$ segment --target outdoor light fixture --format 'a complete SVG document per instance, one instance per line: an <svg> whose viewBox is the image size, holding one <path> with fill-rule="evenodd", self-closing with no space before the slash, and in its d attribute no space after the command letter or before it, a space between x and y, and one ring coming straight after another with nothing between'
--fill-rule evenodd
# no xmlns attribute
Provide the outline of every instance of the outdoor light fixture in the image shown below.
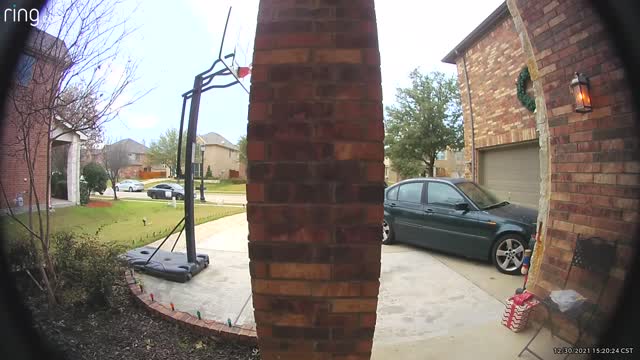
<svg viewBox="0 0 640 360"><path fill-rule="evenodd" d="M589 85L589 81L588 77L584 74L576 72L575 76L572 80L570 85L575 101L575 111L579 113L587 113L592 111L592 106Z"/></svg>

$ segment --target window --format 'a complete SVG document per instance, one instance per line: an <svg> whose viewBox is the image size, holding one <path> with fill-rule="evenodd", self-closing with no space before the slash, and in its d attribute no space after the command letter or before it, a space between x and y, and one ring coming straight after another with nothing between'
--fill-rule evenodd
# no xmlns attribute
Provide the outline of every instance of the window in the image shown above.
<svg viewBox="0 0 640 360"><path fill-rule="evenodd" d="M387 195L387 199L392 200L397 200L398 192L399 187L397 186L388 191Z"/></svg>
<svg viewBox="0 0 640 360"><path fill-rule="evenodd" d="M447 159L446 152L442 151L438 152L436 156L436 160L445 160Z"/></svg>
<svg viewBox="0 0 640 360"><path fill-rule="evenodd" d="M464 161L464 153L460 151L461 152L456 152L455 156L455 160L458 161Z"/></svg>
<svg viewBox="0 0 640 360"><path fill-rule="evenodd" d="M35 58L31 56L23 54L20 58L17 66L16 73L16 79L18 83L23 86L27 86L30 82L33 76L33 70L35 63Z"/></svg>
<svg viewBox="0 0 640 360"><path fill-rule="evenodd" d="M389 166L385 167L385 178L387 179L389 176L389 167L387 167Z"/></svg>
<svg viewBox="0 0 640 360"><path fill-rule="evenodd" d="M398 192L398 200L407 202L420 203L422 195L423 183L419 182L414 183L410 183L406 184L400 186Z"/></svg>
<svg viewBox="0 0 640 360"><path fill-rule="evenodd" d="M452 206L456 204L466 202L462 196L451 186L447 184L435 182L430 182L428 186L428 203L431 204L443 205L448 206Z"/></svg>
<svg viewBox="0 0 640 360"><path fill-rule="evenodd" d="M231 158L232 154L232 150L229 150L229 158Z"/></svg>
<svg viewBox="0 0 640 360"><path fill-rule="evenodd" d="M502 202L495 195L486 189L474 183L470 182L464 182L457 184L457 187L465 193L475 204L481 208L483 208Z"/></svg>

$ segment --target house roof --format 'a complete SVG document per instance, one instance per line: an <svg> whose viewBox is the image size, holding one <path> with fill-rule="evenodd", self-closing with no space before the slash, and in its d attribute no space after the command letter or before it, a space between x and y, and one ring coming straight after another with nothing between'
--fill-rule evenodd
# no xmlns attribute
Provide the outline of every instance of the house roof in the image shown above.
<svg viewBox="0 0 640 360"><path fill-rule="evenodd" d="M62 127L66 128L66 131L70 130L74 133L78 135L81 141L85 141L88 139L87 135L83 132L82 131L74 130L72 126L68 123L58 116L56 116L57 124L62 126Z"/></svg>
<svg viewBox="0 0 640 360"><path fill-rule="evenodd" d="M499 23L510 14L505 0L496 10L495 10L477 27L468 35L452 50L442 59L443 62L451 64L455 64L457 59L469 48L475 44L482 37L491 30Z"/></svg>
<svg viewBox="0 0 640 360"><path fill-rule="evenodd" d="M128 138L119 141L115 143L111 144L111 146L116 145L122 145L127 152L132 153L144 154L150 149L144 145L139 143L134 140Z"/></svg>
<svg viewBox="0 0 640 360"><path fill-rule="evenodd" d="M205 145L216 145L224 147L230 149L238 151L239 150L237 146L225 138L221 135L215 132L211 132L204 135L200 135L200 138L204 141Z"/></svg>
<svg viewBox="0 0 640 360"><path fill-rule="evenodd" d="M27 49L32 52L53 59L66 62L70 65L71 60L69 55L68 48L63 40L44 31L34 28L30 34L26 45Z"/></svg>

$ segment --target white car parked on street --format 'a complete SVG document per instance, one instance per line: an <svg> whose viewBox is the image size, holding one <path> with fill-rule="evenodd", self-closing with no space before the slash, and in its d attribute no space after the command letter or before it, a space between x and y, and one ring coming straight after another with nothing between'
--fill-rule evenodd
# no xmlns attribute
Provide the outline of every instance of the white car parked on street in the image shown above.
<svg viewBox="0 0 640 360"><path fill-rule="evenodd" d="M117 191L119 191L140 192L144 190L144 185L142 182L135 180L128 179L120 182L116 184L115 189Z"/></svg>

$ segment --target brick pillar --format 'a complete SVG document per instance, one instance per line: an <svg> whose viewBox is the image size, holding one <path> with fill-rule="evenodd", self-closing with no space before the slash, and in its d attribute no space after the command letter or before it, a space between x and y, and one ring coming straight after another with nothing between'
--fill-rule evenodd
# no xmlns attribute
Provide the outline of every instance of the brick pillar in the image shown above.
<svg viewBox="0 0 640 360"><path fill-rule="evenodd" d="M248 132L248 186L249 253L254 307L262 359L369 359L376 320L377 298L379 287L384 166L380 62L373 0L261 0L253 65Z"/></svg>

